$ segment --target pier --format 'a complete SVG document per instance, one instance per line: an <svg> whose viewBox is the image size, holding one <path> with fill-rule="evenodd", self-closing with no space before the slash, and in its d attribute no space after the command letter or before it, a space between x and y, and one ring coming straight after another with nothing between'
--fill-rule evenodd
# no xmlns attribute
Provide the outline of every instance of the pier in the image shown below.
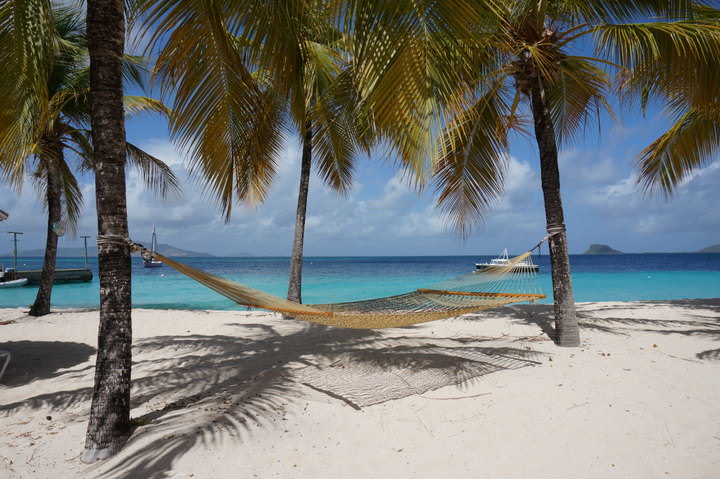
<svg viewBox="0 0 720 479"><path fill-rule="evenodd" d="M76 282L88 282L93 280L93 273L89 269L83 268L74 268L72 269L56 269L53 278L53 284ZM6 275L10 281L11 280L26 278L29 279L27 285L35 285L39 284L42 270L37 270L15 271L9 270L11 271L6 271Z"/></svg>

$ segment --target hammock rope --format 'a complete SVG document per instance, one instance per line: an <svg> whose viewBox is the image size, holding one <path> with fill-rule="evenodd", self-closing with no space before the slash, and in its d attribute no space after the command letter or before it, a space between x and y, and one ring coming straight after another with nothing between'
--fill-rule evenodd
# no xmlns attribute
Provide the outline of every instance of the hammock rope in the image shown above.
<svg viewBox="0 0 720 479"><path fill-rule="evenodd" d="M541 293L536 271L514 267L529 258L535 248L511 259L506 264L494 266L462 275L453 279L403 294L367 300L337 303L307 305L294 302L209 273L166 257L156 252L152 254L147 248L128 239L102 237L98 242L123 242L146 258L152 257L241 305L287 314L295 318L313 323L344 328L373 329L400 327L453 317L482 310L519 302L534 302L547 296Z"/></svg>

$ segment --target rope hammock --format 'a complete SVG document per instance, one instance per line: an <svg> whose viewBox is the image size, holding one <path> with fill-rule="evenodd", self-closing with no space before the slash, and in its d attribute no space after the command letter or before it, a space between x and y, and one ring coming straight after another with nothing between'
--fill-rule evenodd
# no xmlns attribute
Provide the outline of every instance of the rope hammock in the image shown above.
<svg viewBox="0 0 720 479"><path fill-rule="evenodd" d="M447 318L513 303L529 301L534 302L545 297L540 290L536 273L525 268L515 266L530 257L532 250L511 259L505 264L488 267L429 287L398 295L361 301L326 304L301 304L216 276L166 257L157 253L152 253L140 244L125 240L136 251L140 251L144 258L152 257L241 305L283 313L298 319L318 324L345 328L372 329L407 326ZM97 242L121 242L116 239L102 237Z"/></svg>

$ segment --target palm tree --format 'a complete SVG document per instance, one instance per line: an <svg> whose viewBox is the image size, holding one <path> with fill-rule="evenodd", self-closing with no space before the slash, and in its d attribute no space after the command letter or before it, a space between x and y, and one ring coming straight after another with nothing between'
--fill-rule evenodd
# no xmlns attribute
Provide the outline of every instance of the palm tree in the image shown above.
<svg viewBox="0 0 720 479"><path fill-rule="evenodd" d="M116 452L125 442L130 432L130 404L132 327L131 316L131 275L130 246L121 240L128 237L125 179L126 152L123 101L122 68L125 38L124 0L87 0L87 31L90 62L90 96L93 154L95 169L96 198L99 235L109 240L99 244L98 259L100 274L100 318L94 390L84 452L82 458L86 462L102 459Z"/></svg>
<svg viewBox="0 0 720 479"><path fill-rule="evenodd" d="M538 147L548 233L551 241L551 258L557 344L564 346L578 346L579 338L572 287L557 160L558 145L570 139L603 110L610 110L608 100L615 78L626 79L619 85L630 94L664 93L675 105L688 92L701 96L700 89L682 69L686 66L717 74L719 36L717 26L699 15L695 2L567 0L519 0L499 3L455 2L441 10L435 3L401 2L385 8L382 2L370 0L355 4L356 17L375 27L355 33L361 44L354 49L372 52L356 59L366 76L359 80L382 110L393 112L396 124L407 129L418 123L419 112L403 113L405 105L427 105L435 99L431 109L442 131L433 165L433 182L439 194L439 203L464 235L500 193L510 130L525 131L524 111L529 113ZM400 153L411 158L434 132L430 130L411 143L393 137ZM707 144L718 139L714 126L694 145L682 140L686 151L694 146L707 159ZM412 78L403 82L434 84L436 88L401 89L382 78ZM444 65L433 64L432 59L439 45L445 45ZM645 150L646 159L666 150L662 141ZM407 66L407 58L427 59L423 64ZM459 24L458 11L472 20ZM454 71L439 78L437 71ZM701 102L691 102L696 112ZM653 22L637 21L652 16ZM705 17L713 15L703 7ZM398 126L388 125L391 132Z"/></svg>
<svg viewBox="0 0 720 479"><path fill-rule="evenodd" d="M328 1L286 1L281 7L265 1L236 2L232 4L208 2L144 2L146 25L152 25L152 48L161 45L156 67L167 89L173 88L174 98L172 128L181 146L189 148L192 169L201 171L229 219L234 199L251 203L263 200L274 176L280 150L280 139L285 131L295 131L301 139L302 151L300 180L288 293L288 299L300 302L305 221L311 167L314 163L327 184L342 193L348 190L352 180L354 154L369 143L371 127L360 128L362 117L353 117L355 94L345 49L346 39L331 25Z"/></svg>
<svg viewBox="0 0 720 479"><path fill-rule="evenodd" d="M82 194L72 170L65 157L65 150L74 151L82 160L80 170L92 172L94 166L88 126L90 109L89 100L89 76L85 30L81 11L77 8L54 6L52 14L52 36L46 40L55 46L48 61L51 65L44 83L38 82L38 86L45 86L43 92L37 94L48 103L37 101L34 105L42 111L27 109L11 121L2 125L4 143L0 145L1 156L7 164L15 166L16 174L29 166L23 157L35 159L33 178L44 199L48 214L47 236L44 262L37 296L29 315L38 316L49 314L57 250L57 227L64 217L74 232L82 203ZM128 157L132 165L140 168L150 187L163 193L179 191L177 180L167 165L133 145L128 144ZM163 104L145 97L126 97L128 113L132 114L144 111L164 111ZM139 60L129 57L125 61L127 77L142 88L142 79ZM1 69L17 70L20 58L14 55L8 58L0 57Z"/></svg>

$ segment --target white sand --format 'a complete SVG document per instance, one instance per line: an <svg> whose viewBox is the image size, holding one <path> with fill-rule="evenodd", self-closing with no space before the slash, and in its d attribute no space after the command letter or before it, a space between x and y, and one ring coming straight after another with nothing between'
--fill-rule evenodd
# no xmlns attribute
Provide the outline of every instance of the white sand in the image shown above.
<svg viewBox="0 0 720 479"><path fill-rule="evenodd" d="M97 311L65 311L34 320L18 309L0 309L0 343L0 348L13 351L13 359L0 385L0 478L122 477L127 478L377 478L720 478L720 299L637 303L588 303L579 305L583 336L581 348L559 348L547 339L548 306L508 307L416 327L378 331L354 331L310 326L263 313L135 310L134 315L134 416L143 422L121 453L103 464L80 464L93 378L98 315Z"/></svg>

